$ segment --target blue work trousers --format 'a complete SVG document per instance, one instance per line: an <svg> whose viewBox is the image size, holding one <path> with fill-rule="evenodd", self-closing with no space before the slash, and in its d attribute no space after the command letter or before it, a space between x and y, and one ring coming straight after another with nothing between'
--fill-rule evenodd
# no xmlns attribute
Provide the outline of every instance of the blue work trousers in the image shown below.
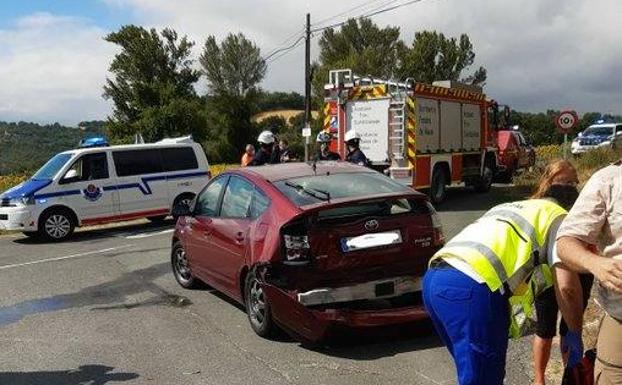
<svg viewBox="0 0 622 385"><path fill-rule="evenodd" d="M455 361L459 385L502 385L505 374L505 364L509 333L509 306L507 298L498 292L492 292L486 284L481 284L454 268L444 266L430 269L425 274L423 285L423 297L425 306L438 333Z"/></svg>

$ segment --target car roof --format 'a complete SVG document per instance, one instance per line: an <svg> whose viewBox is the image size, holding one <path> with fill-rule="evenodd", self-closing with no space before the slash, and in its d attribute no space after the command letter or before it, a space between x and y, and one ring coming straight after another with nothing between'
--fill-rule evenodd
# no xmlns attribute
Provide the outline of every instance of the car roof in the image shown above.
<svg viewBox="0 0 622 385"><path fill-rule="evenodd" d="M319 161L315 163L315 172L313 168L313 163L296 162L268 165L241 168L236 170L237 172L257 175L270 182L272 182L294 178L309 176L331 174L366 173L374 173L375 171L365 167L342 161Z"/></svg>
<svg viewBox="0 0 622 385"><path fill-rule="evenodd" d="M146 149L161 148L184 147L191 147L197 144L196 142L188 143L171 143L163 142L161 143L131 144L123 145L104 146L96 147L92 147L80 148L63 151L62 153L73 154L81 154L86 153L99 152L107 150L129 150Z"/></svg>

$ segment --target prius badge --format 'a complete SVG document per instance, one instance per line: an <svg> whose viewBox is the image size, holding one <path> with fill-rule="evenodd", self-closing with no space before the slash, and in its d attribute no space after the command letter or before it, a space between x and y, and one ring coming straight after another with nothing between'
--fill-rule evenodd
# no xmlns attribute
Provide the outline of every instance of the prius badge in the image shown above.
<svg viewBox="0 0 622 385"><path fill-rule="evenodd" d="M377 230L379 226L379 222L377 220L373 219L365 222L364 226L367 231L373 231Z"/></svg>

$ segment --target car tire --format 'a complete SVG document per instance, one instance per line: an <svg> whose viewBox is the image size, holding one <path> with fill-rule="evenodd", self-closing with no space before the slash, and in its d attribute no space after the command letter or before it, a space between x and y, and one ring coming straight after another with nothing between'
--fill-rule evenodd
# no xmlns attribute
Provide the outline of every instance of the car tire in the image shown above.
<svg viewBox="0 0 622 385"><path fill-rule="evenodd" d="M429 193L430 198L433 204L438 205L442 203L446 199L447 191L447 182L448 178L444 169L440 167L435 167L433 173L430 186Z"/></svg>
<svg viewBox="0 0 622 385"><path fill-rule="evenodd" d="M480 193L484 193L490 191L492 183L494 176L494 171L489 161L486 161L484 165L483 171L482 175L474 186L476 192Z"/></svg>
<svg viewBox="0 0 622 385"><path fill-rule="evenodd" d="M278 329L272 318L271 309L261 287L261 284L254 271L250 271L246 278L244 295L247 315L252 328L255 333L262 337L267 338L275 335Z"/></svg>
<svg viewBox="0 0 622 385"><path fill-rule="evenodd" d="M53 242L60 242L69 238L74 232L76 224L73 216L69 210L65 209L52 209L43 213L39 220L39 226L38 235L45 240Z"/></svg>
<svg viewBox="0 0 622 385"><path fill-rule="evenodd" d="M200 282L192 273L187 260L185 249L180 241L176 241L172 246L171 255L171 265L174 277L180 286L187 289L194 289L200 287Z"/></svg>
<svg viewBox="0 0 622 385"><path fill-rule="evenodd" d="M175 198L171 211L171 213L173 213L175 208L180 205L185 203L186 204L190 207L191 203L194 198L195 195L191 193L183 193L185 194L181 194ZM174 215L173 214L173 218L175 222L177 221L178 217Z"/></svg>

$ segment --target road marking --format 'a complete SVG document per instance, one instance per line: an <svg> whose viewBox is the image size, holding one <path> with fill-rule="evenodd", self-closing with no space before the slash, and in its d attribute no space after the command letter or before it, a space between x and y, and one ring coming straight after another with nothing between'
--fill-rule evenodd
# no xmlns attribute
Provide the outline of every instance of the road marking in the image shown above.
<svg viewBox="0 0 622 385"><path fill-rule="evenodd" d="M160 231L145 233L138 234L126 236L125 238L128 239L138 239L150 237L164 234L171 233L175 230L173 229L168 229Z"/></svg>
<svg viewBox="0 0 622 385"><path fill-rule="evenodd" d="M0 270L3 270L20 267L44 263L58 261L71 259L78 258L91 255L100 254L125 248L132 246L133 245L121 245L123 246L114 247L92 251L74 254L58 257L39 260L22 263L15 264L5 265L0 266Z"/></svg>

